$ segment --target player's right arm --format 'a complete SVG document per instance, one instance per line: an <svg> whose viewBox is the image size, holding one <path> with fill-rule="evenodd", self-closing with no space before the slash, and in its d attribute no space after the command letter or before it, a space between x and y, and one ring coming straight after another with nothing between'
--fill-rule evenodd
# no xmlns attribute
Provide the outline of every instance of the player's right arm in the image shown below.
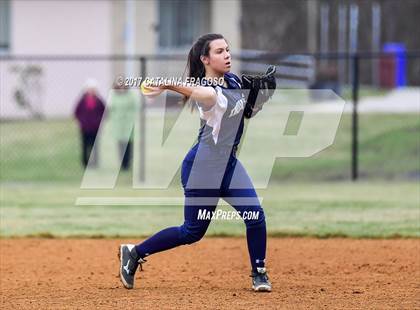
<svg viewBox="0 0 420 310"><path fill-rule="evenodd" d="M216 103L217 97L217 93L213 87L207 87L199 85L195 85L187 83L181 83L183 84L169 85L152 86L150 85L146 86L147 92L142 93L145 95L154 96L160 94L164 90L169 90L174 91L187 97L193 100L198 102L201 107L205 110L211 109Z"/></svg>
<svg viewBox="0 0 420 310"><path fill-rule="evenodd" d="M208 87L197 85L190 85L185 83L180 85L176 85L166 86L166 89L172 90L198 102L198 103L204 110L208 110L212 108L216 104L217 96L215 89L212 87Z"/></svg>

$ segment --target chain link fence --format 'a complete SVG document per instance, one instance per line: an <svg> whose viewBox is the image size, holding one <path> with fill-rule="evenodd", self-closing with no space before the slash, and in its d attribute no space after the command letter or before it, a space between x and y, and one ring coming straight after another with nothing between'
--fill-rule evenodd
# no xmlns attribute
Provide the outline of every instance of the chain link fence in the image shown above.
<svg viewBox="0 0 420 310"><path fill-rule="evenodd" d="M420 143L418 138L420 131L420 82L418 74L420 70L420 52L408 52L403 55L404 63L400 63L399 58L394 55L377 53L337 54L305 54L295 55L264 53L249 51L233 57L233 73L262 73L269 64L275 64L277 68L278 93L287 89L330 89L347 101L333 145L309 158L277 158L271 176L271 181L328 181L357 179L404 180L420 180ZM74 110L84 91L86 81L92 78L96 80L99 95L107 106L111 91L118 75L129 82L130 78L146 77L181 77L185 74L186 56L155 56L120 56L1 56L0 61L0 111L1 181L69 181L80 182L84 172L81 148L82 141L79 127L74 118ZM178 114L180 96L168 93L166 106L155 106L141 105L136 116L143 123L140 127L141 144L135 144L134 151L140 159L139 169L144 169L145 159L149 153L145 122L153 122L153 113L145 115L146 110L166 109L165 130L167 136ZM310 104L322 106L334 105L327 98L317 97L316 92L308 95ZM145 103L138 89L135 93L139 102ZM274 96L270 105L279 104ZM273 117L270 121L274 124L278 121ZM197 132L191 132L192 141ZM284 132L276 132L280 137Z"/></svg>

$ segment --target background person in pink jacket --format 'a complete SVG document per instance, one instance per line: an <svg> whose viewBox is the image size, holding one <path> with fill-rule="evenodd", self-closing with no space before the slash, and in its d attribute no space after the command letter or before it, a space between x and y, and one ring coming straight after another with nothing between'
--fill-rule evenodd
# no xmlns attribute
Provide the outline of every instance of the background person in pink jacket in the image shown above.
<svg viewBox="0 0 420 310"><path fill-rule="evenodd" d="M87 79L85 86L85 90L77 104L74 115L79 124L81 134L82 150L82 165L86 167L92 152L92 158L90 164L91 167L96 167L98 163L98 151L93 148L98 130L105 110L105 106L97 91L97 82L93 79Z"/></svg>

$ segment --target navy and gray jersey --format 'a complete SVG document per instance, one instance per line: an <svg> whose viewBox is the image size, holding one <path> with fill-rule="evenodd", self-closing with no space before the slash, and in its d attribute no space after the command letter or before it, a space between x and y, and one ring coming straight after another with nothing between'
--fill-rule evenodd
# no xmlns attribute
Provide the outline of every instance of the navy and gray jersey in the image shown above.
<svg viewBox="0 0 420 310"><path fill-rule="evenodd" d="M214 146L227 147L231 148L238 145L240 142L244 127L244 119L243 114L246 101L243 92L238 90L242 88L241 80L234 73L225 73L224 78L228 86L227 87L211 85L216 90L217 96L216 104L209 110L205 111L197 104L201 121L201 125L198 136L198 142L205 143Z"/></svg>

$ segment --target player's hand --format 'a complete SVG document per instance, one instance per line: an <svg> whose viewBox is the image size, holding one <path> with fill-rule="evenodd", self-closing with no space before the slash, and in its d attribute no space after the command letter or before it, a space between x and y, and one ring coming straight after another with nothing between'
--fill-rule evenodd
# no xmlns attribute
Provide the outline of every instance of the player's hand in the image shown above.
<svg viewBox="0 0 420 310"><path fill-rule="evenodd" d="M164 87L162 86L157 86L151 85L145 82L142 82L141 87L141 91L143 95L151 98L155 97L159 95L164 91Z"/></svg>

